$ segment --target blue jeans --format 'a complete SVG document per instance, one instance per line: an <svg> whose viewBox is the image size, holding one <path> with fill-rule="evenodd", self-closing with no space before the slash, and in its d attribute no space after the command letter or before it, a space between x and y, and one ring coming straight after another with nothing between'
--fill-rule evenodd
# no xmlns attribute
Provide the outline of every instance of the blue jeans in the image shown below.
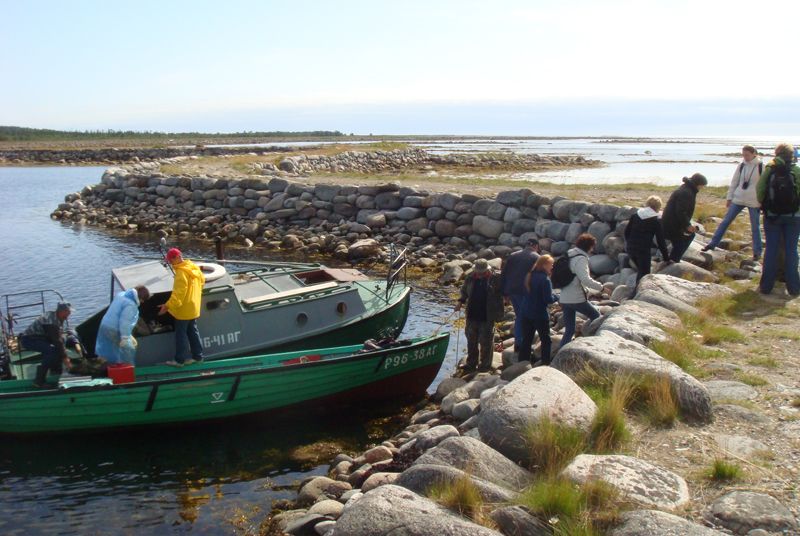
<svg viewBox="0 0 800 536"><path fill-rule="evenodd" d="M571 304L567 303L561 303L564 319L565 329L561 342L560 349L571 341L574 335L576 323L576 313L580 313L588 317L591 322L600 316L599 310L586 300L585 302Z"/></svg>
<svg viewBox="0 0 800 536"><path fill-rule="evenodd" d="M669 259L676 263L680 262L683 256L688 249L690 245L694 239L695 235L693 232L691 235L685 238L671 240L672 248L670 252Z"/></svg>
<svg viewBox="0 0 800 536"><path fill-rule="evenodd" d="M509 297L515 314L514 331L514 346L516 351L519 351L521 341L523 337L522 305L523 305L524 295L511 294Z"/></svg>
<svg viewBox="0 0 800 536"><path fill-rule="evenodd" d="M759 208L753 207L749 207L732 203L728 209L721 223L720 223L708 245L711 249L718 246L729 226L741 211L747 207L750 221L752 238L753 254L760 257L762 253L762 243L759 222L760 216L760 212Z"/></svg>
<svg viewBox="0 0 800 536"><path fill-rule="evenodd" d="M196 319L188 320L180 320L176 319L174 323L175 330L176 352L175 361L182 364L190 355L195 361L203 361L203 351Z"/></svg>
<svg viewBox="0 0 800 536"><path fill-rule="evenodd" d="M759 289L761 293L770 293L774 287L777 271L777 263L778 251L780 247L785 247L785 261L784 268L786 284L788 293L795 296L800 294L800 275L798 271L798 239L800 235L800 217L791 216L768 217L764 217L764 226L766 241L766 248L761 279Z"/></svg>

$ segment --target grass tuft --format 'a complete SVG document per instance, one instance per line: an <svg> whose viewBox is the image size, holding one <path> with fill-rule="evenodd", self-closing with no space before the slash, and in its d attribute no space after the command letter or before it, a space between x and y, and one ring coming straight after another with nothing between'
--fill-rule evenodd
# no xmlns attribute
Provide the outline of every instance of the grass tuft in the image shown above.
<svg viewBox="0 0 800 536"><path fill-rule="evenodd" d="M612 384L610 396L605 400L601 400L592 423L589 440L593 451L601 453L613 452L630 439L630 435L625 420L625 410L631 398L634 388L633 382L629 376L617 376Z"/></svg>
<svg viewBox="0 0 800 536"><path fill-rule="evenodd" d="M734 481L739 480L743 477L743 472L740 466L736 464L719 458L714 460L713 464L708 472L708 478L715 481Z"/></svg>
<svg viewBox="0 0 800 536"><path fill-rule="evenodd" d="M747 363L753 366L758 366L771 369L778 368L779 362L775 358L769 357L755 357L748 359Z"/></svg>
<svg viewBox="0 0 800 536"><path fill-rule="evenodd" d="M651 377L645 382L644 391L644 395L646 399L644 414L649 423L654 426L667 427L674 425L679 416L680 410L669 379L667 376Z"/></svg>
<svg viewBox="0 0 800 536"><path fill-rule="evenodd" d="M739 381L748 385L755 387L767 385L768 381L764 378L756 374L755 374L740 371L735 373L735 378Z"/></svg>
<svg viewBox="0 0 800 536"><path fill-rule="evenodd" d="M578 429L555 422L551 419L545 417L528 427L525 431L526 438L530 452L530 467L545 475L554 475L561 471L573 458L585 450L587 438L585 433Z"/></svg>
<svg viewBox="0 0 800 536"><path fill-rule="evenodd" d="M431 487L427 492L428 497L449 509L469 518L479 524L491 528L495 528L493 520L488 516L486 506L478 488L471 479L468 472L453 481L439 483Z"/></svg>

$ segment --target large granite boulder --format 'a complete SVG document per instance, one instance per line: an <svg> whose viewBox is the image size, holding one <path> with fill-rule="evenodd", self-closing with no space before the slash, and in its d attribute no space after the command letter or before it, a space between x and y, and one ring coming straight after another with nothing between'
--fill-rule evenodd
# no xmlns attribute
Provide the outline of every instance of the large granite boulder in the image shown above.
<svg viewBox="0 0 800 536"><path fill-rule="evenodd" d="M751 530L761 529L770 533L797 534L798 526L797 520L789 509L770 495L748 491L734 491L719 498L708 507L704 514L705 518L716 525L720 525L738 535L747 535Z"/></svg>
<svg viewBox="0 0 800 536"><path fill-rule="evenodd" d="M639 284L637 295L650 290L659 292L664 295L668 296L689 304L693 304L702 298L720 295L729 295L733 294L733 290L723 286L709 283L694 282L663 274L651 274L642 278Z"/></svg>
<svg viewBox="0 0 800 536"><path fill-rule="evenodd" d="M634 298L634 301L639 301L653 304L677 313L685 313L693 315L699 314L699 310L691 305L677 298L664 293L658 290L643 290L639 289Z"/></svg>
<svg viewBox="0 0 800 536"><path fill-rule="evenodd" d="M474 232L487 238L498 238L504 230L505 225L504 222L493 219L486 216L476 215L472 222L472 227Z"/></svg>
<svg viewBox="0 0 800 536"><path fill-rule="evenodd" d="M399 475L395 483L417 493L425 495L433 488L440 485L453 482L459 479L467 477L473 483L484 500L490 502L507 502L512 500L517 490L511 490L475 476L470 473L454 467L443 465L414 464Z"/></svg>
<svg viewBox="0 0 800 536"><path fill-rule="evenodd" d="M484 442L517 463L528 464L530 460L525 431L527 427L546 417L556 422L588 431L597 409L595 403L568 376L551 367L537 367L516 378L488 399L481 412L479 427L480 436Z"/></svg>
<svg viewBox="0 0 800 536"><path fill-rule="evenodd" d="M689 262L681 262L668 265L660 269L657 273L663 275L667 275L689 280L710 283L716 283L720 280L715 274L701 267Z"/></svg>
<svg viewBox="0 0 800 536"><path fill-rule="evenodd" d="M455 536L500 536L499 532L480 526L456 515L447 509L405 488L394 485L385 485L374 489L346 508L332 531L332 536L388 536L440 536L445 534Z"/></svg>
<svg viewBox="0 0 800 536"><path fill-rule="evenodd" d="M667 339L667 335L663 328L679 329L682 325L678 316L673 312L660 306L640 301L631 300L616 308L606 315L597 332L598 334L608 331L612 332L622 337L645 345L654 340L662 341Z"/></svg>
<svg viewBox="0 0 800 536"><path fill-rule="evenodd" d="M511 489L521 489L530 482L532 475L497 451L478 440L470 437L451 437L428 451L415 461L414 464L441 465L457 468L468 472L474 476Z"/></svg>
<svg viewBox="0 0 800 536"><path fill-rule="evenodd" d="M553 532L551 526L532 515L525 509L520 506L504 506L494 510L490 513L490 517L496 524L502 533L506 536L552 536Z"/></svg>
<svg viewBox="0 0 800 536"><path fill-rule="evenodd" d="M647 374L654 375L664 375L668 377L683 415L701 422L713 421L712 402L707 390L700 382L673 363L666 360L642 344L627 340L614 333L606 331L596 336L578 338L559 350L551 364L555 368L573 376L588 366L599 372L612 375L629 374L635 377Z"/></svg>
<svg viewBox="0 0 800 536"><path fill-rule="evenodd" d="M621 523L609 532L609 536L722 536L726 533L705 527L674 515L656 510L637 510L623 513L621 517Z"/></svg>
<svg viewBox="0 0 800 536"><path fill-rule="evenodd" d="M672 510L688 504L690 497L686 481L681 477L669 471L637 458L621 455L598 455L580 454L560 474L579 485L590 481L599 480L619 490L626 500L655 508Z"/></svg>

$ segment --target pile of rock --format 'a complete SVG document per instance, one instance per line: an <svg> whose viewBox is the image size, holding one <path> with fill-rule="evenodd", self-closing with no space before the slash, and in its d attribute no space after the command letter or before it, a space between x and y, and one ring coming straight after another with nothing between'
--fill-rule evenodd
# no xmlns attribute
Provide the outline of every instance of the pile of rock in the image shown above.
<svg viewBox="0 0 800 536"><path fill-rule="evenodd" d="M321 252L354 259L365 255L372 258L390 243L404 245L422 266L453 261L445 267L443 282L457 281L471 252L485 259L502 258L530 238L538 238L544 250L557 256L566 252L581 233L588 232L597 238L598 244L589 264L594 275L620 285L631 285L634 272L628 268L623 235L625 224L636 208L545 197L526 189L499 192L495 198L483 198L471 194L435 193L395 184L369 185L312 184L280 177L237 179L205 177L163 176L154 162L127 168L109 168L99 184L85 187L80 193L70 194L52 215L57 219L134 231L159 231L184 238L220 238L249 245L256 244L306 253ZM694 280L713 281L716 277L707 270L721 252L703 253L695 243L685 257L689 262L668 267L670 275L690 275Z"/></svg>
<svg viewBox="0 0 800 536"><path fill-rule="evenodd" d="M284 147L234 147L226 146L214 147L196 146L194 147L137 148L105 148L93 149L35 150L31 149L5 150L0 151L0 163L6 163L18 164L31 162L42 163L77 164L117 164L145 162L183 157L237 155L243 154L264 155L275 152L296 151L298 148Z"/></svg>
<svg viewBox="0 0 800 536"><path fill-rule="evenodd" d="M282 171L290 174L299 175L306 173L335 172L374 173L404 170L410 168L421 168L432 172L433 166L450 166L472 168L500 168L514 170L536 170L550 168L579 167L594 167L602 165L601 161L588 160L581 156L547 156L532 154L498 153L486 154L458 154L438 155L416 148L387 151L348 151L334 155L309 155L303 154L285 158L276 166L270 163L257 163L253 165L254 171L269 175L275 175Z"/></svg>
<svg viewBox="0 0 800 536"><path fill-rule="evenodd" d="M727 288L712 284L690 282L664 275L651 275L642 280L637 296L603 318L596 336L578 338L558 353L551 367L531 368L527 362L508 366L501 373L482 373L470 378L448 378L439 385L432 400L438 404L418 410L405 430L354 458L342 453L333 460L328 476L313 477L302 483L293 508L273 516L269 533L332 536L350 534L384 535L389 533L486 535L553 534L549 521L513 504L518 493L532 483L538 473L537 461L530 459L524 429L542 418L587 431L598 408L571 377L585 364L613 374L660 374L669 377L684 416L702 423L713 419L711 397L706 387L635 340L635 332L615 333L614 315L627 307L625 314L638 325L660 330L662 318L674 323L679 302L690 308L698 298L729 293ZM580 454L560 474L576 484L598 479L618 490L635 509L625 513L611 534L621 536L647 533L651 535L695 534L699 535L793 533L798 527L795 517L781 502L763 493L738 491L724 495L702 510L702 525L667 512L686 509L692 501L689 487L683 477L642 459L629 456ZM498 530L484 527L441 506L428 497L437 486L463 478L469 479L485 501L496 505L489 515Z"/></svg>

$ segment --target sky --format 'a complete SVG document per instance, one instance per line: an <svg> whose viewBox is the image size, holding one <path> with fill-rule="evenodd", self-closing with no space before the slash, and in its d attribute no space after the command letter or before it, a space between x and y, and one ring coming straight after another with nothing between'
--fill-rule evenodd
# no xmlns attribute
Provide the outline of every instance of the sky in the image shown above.
<svg viewBox="0 0 800 536"><path fill-rule="evenodd" d="M96 129L223 132L289 130L337 130L354 134L800 136L800 1L702 0L511 1L431 0L378 1L112 0L0 0L0 125L77 130Z"/></svg>

